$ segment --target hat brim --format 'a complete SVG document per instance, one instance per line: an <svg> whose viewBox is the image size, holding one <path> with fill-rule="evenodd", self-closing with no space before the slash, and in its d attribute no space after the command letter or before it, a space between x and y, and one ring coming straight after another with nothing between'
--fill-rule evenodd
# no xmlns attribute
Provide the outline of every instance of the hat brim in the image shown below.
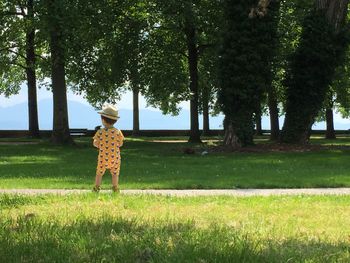
<svg viewBox="0 0 350 263"><path fill-rule="evenodd" d="M117 120L121 117L118 116L115 116L109 115L103 112L98 112L98 114L99 114L110 119Z"/></svg>

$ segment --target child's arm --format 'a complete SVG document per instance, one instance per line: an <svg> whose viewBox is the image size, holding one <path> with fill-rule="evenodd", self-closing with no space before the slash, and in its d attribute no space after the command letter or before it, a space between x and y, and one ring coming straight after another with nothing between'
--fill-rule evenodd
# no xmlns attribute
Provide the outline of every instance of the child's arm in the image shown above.
<svg viewBox="0 0 350 263"><path fill-rule="evenodd" d="M123 145L124 137L123 133L119 130L118 139L118 143L119 141L118 147L124 146Z"/></svg>
<svg viewBox="0 0 350 263"><path fill-rule="evenodd" d="M97 131L93 138L93 146L97 148L99 148L100 141L99 134L98 136L99 131Z"/></svg>

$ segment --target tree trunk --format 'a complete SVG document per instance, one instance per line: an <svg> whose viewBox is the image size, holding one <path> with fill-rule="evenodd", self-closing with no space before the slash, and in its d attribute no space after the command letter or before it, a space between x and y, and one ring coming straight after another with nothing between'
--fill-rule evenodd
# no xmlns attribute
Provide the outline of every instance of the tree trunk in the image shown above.
<svg viewBox="0 0 350 263"><path fill-rule="evenodd" d="M226 147L230 147L232 149L237 149L242 147L242 145L239 141L239 139L236 134L233 123L226 117L225 116L224 123L224 139L223 143Z"/></svg>
<svg viewBox="0 0 350 263"><path fill-rule="evenodd" d="M279 113L276 95L276 93L274 89L275 88L271 86L268 92L268 103L270 119L270 131L271 129L270 139L271 141L275 141L279 139Z"/></svg>
<svg viewBox="0 0 350 263"><path fill-rule="evenodd" d="M52 142L58 144L72 144L73 140L70 134L68 118L67 95L67 91L65 77L65 63L64 40L62 29L61 20L63 15L62 10L60 10L55 0L51 0L50 3L51 18L52 18L50 32L51 69L53 98L53 123Z"/></svg>
<svg viewBox="0 0 350 263"><path fill-rule="evenodd" d="M329 23L334 26L335 32L338 33L341 29L348 11L348 6L349 0L317 0L315 1L316 9L319 10L326 10L326 17Z"/></svg>
<svg viewBox="0 0 350 263"><path fill-rule="evenodd" d="M333 110L331 108L327 108L329 109L326 109L326 123L327 127L326 134L326 139L336 139L336 137L334 127L333 114Z"/></svg>
<svg viewBox="0 0 350 263"><path fill-rule="evenodd" d="M29 127L29 131L31 137L40 138L39 131L38 117L37 102L37 94L35 64L35 29L32 24L27 30L26 35L26 71L28 91L28 107ZM34 17L34 11L33 0L27 0L27 19L29 23L33 23Z"/></svg>
<svg viewBox="0 0 350 263"><path fill-rule="evenodd" d="M261 112L262 111L258 110L255 115L256 131L256 135L263 135L262 130L262 119Z"/></svg>
<svg viewBox="0 0 350 263"><path fill-rule="evenodd" d="M199 129L198 110L198 103L199 99L198 88L198 51L196 41L196 31L193 22L193 17L187 17L186 20L185 30L187 43L188 55L188 60L190 80L190 90L191 94L190 105L190 136L188 141L196 143L201 142Z"/></svg>
<svg viewBox="0 0 350 263"><path fill-rule="evenodd" d="M209 136L210 134L209 117L209 99L208 88L209 87L205 86L203 88L203 94L202 98L203 104L203 135Z"/></svg>
<svg viewBox="0 0 350 263"><path fill-rule="evenodd" d="M279 6L278 2L260 1L227 0L223 1L225 18L228 22L225 27L225 33L222 40L219 64L219 72L220 88L218 94L218 100L226 117L230 119L232 127L226 126L230 130L228 133L234 132L238 140L234 139L232 141L233 136L228 136L232 139L224 142L227 146L236 147L254 145L254 111L256 111L256 106L260 104L262 96L266 89L271 78L272 70L272 62L275 55L278 39L277 32L279 17ZM259 81L255 81L258 77Z"/></svg>
<svg viewBox="0 0 350 263"><path fill-rule="evenodd" d="M139 89L140 88L136 87L132 89L133 93L133 130L132 135L134 136L138 136L140 131L139 124Z"/></svg>
<svg viewBox="0 0 350 263"><path fill-rule="evenodd" d="M342 31L347 13L347 8L349 0L315 0L315 9L305 21L303 33L301 37L300 44L294 55L294 57L290 64L291 68L290 72L286 79L287 90L286 116L281 135L281 142L303 144L308 142L310 133L309 131L318 113L322 106L336 67L341 63L348 43L345 36ZM326 22L320 21L321 17ZM313 52L309 52L312 48Z"/></svg>

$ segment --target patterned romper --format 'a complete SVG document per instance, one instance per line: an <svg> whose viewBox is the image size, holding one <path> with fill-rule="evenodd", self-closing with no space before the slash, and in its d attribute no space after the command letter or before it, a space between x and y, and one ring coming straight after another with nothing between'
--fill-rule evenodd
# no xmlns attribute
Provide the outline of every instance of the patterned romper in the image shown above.
<svg viewBox="0 0 350 263"><path fill-rule="evenodd" d="M119 175L121 160L120 152L120 148L123 144L124 137L121 131L113 127L107 128L102 128L98 130L93 138L94 144L99 150L97 169L96 174L101 175L101 176L105 173L106 169L109 169L112 175Z"/></svg>

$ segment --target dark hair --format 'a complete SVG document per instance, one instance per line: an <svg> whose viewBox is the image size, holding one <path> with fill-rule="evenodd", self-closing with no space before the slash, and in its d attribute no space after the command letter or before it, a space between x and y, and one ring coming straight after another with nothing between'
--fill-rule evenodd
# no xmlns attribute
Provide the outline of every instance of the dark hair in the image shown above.
<svg viewBox="0 0 350 263"><path fill-rule="evenodd" d="M115 124L117 120L111 119L101 115L101 119L103 119L107 124L111 125Z"/></svg>

